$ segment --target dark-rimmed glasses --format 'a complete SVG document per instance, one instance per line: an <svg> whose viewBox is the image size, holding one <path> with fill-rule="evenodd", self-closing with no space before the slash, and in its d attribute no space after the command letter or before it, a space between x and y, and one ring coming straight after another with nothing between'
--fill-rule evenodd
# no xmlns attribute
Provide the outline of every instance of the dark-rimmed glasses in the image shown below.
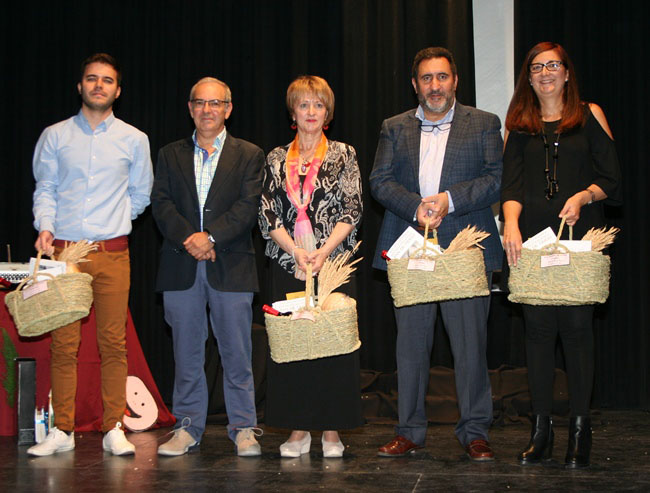
<svg viewBox="0 0 650 493"><path fill-rule="evenodd" d="M446 132L450 130L452 122L448 122L439 124L432 124L421 122L420 127L421 131L428 133L433 132L436 128L440 132Z"/></svg>
<svg viewBox="0 0 650 493"><path fill-rule="evenodd" d="M530 73L540 73L545 67L549 72L554 72L559 70L563 64L563 61L552 60L545 63L533 63L529 65L529 69Z"/></svg>
<svg viewBox="0 0 650 493"><path fill-rule="evenodd" d="M210 109L213 110L219 109L223 105L227 105L230 101L215 99L210 100L198 99L191 99L190 102L194 109L199 109L203 108L206 103L207 103Z"/></svg>

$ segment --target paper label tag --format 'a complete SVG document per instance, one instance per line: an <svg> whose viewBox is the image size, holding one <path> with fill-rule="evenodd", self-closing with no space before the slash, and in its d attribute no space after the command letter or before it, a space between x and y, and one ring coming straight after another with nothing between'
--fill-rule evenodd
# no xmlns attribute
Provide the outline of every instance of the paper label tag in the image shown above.
<svg viewBox="0 0 650 493"><path fill-rule="evenodd" d="M293 312L290 319L293 320L297 320L304 319L309 320L315 322L315 318L314 314L310 311L306 310L303 310L299 311Z"/></svg>
<svg viewBox="0 0 650 493"><path fill-rule="evenodd" d="M435 260L427 259L409 259L407 267L407 270L415 270L428 271L433 272L435 269Z"/></svg>
<svg viewBox="0 0 650 493"><path fill-rule="evenodd" d="M25 300L37 294L48 290L48 286L46 281L40 281L32 284L28 287L22 290L23 299Z"/></svg>
<svg viewBox="0 0 650 493"><path fill-rule="evenodd" d="M541 256L541 267L543 268L555 266L568 265L570 264L570 253L563 253L559 254L545 255Z"/></svg>

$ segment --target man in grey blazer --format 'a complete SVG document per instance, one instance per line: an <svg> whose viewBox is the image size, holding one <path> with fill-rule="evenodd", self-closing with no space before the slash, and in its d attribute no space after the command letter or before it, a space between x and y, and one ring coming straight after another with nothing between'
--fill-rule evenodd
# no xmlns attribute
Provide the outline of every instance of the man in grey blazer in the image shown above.
<svg viewBox="0 0 650 493"><path fill-rule="evenodd" d="M502 249L490 205L498 201L502 169L502 141L499 118L495 115L462 105L455 98L458 77L453 55L446 48L425 48L415 56L412 72L412 83L419 101L419 107L383 121L370 182L371 193L386 209L373 264L378 269L386 270L387 266L380 252L388 249L408 226L421 227L428 221L438 232L439 242L444 249L461 229L472 224L491 234L483 243L488 282L493 271L501 267ZM379 449L379 456L392 457L403 456L424 446L427 424L425 404L436 312L439 307L450 340L454 361L456 386L460 415L455 431L470 460L487 461L495 459L487 438L492 418L491 388L487 369L486 340L489 300L487 296L396 308L397 334L398 403L399 421L394 439Z"/></svg>
<svg viewBox="0 0 650 493"><path fill-rule="evenodd" d="M152 194L152 212L163 238L156 289L163 292L165 319L172 328L175 364L175 379L173 397L173 412L178 421L174 436L157 450L160 455L182 455L200 443L205 427L208 404L208 393L204 368L205 343L208 337L207 307L209 307L210 325L217 340L224 371L224 395L229 423L228 432L239 456L261 455L260 447L255 438L257 431L251 356L252 299L258 285L251 231L256 223L261 191L261 174L264 162L263 150L248 142L235 138L225 130L225 121L232 111L231 92L226 84L214 78L203 78L192 87L188 104L196 129L191 137L170 144L160 149Z"/></svg>

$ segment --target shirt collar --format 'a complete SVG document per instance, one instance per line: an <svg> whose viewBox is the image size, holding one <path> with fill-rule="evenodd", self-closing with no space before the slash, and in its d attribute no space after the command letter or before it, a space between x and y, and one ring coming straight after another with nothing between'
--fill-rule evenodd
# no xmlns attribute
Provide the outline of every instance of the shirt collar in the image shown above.
<svg viewBox="0 0 650 493"><path fill-rule="evenodd" d="M212 146L218 151L220 151L222 147L226 137L227 132L225 126L224 126L223 130L216 136L213 142ZM199 149L204 150L198 143L196 136L196 128L192 134L192 138L195 148Z"/></svg>
<svg viewBox="0 0 650 493"><path fill-rule="evenodd" d="M100 124L98 124L95 130L101 129L106 131L113 124L116 119L113 112L111 112L108 117L103 120ZM76 120L78 124L86 129L91 132L93 131L86 117L81 109L76 116Z"/></svg>
<svg viewBox="0 0 650 493"><path fill-rule="evenodd" d="M456 100L454 98L454 102L452 106L445 116L441 119L437 121L431 121L427 120L425 116L424 111L421 105L419 105L416 111L415 115L420 121L425 123L437 125L443 123L448 123L452 121L455 113Z"/></svg>

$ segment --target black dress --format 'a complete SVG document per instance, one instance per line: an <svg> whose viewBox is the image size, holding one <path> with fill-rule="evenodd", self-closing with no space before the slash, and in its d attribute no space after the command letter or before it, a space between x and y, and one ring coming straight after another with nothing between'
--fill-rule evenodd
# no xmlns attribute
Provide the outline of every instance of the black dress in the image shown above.
<svg viewBox="0 0 650 493"><path fill-rule="evenodd" d="M298 430L336 430L356 428L364 423L361 411L359 350L349 354L319 359L277 364L267 356L267 392L265 412L265 423L270 426ZM338 222L343 222L355 226L349 236L332 252L332 257L355 246L357 229L362 213L361 178L354 148L346 144L328 140L328 149L315 181L313 194L307 212L313 227L317 249L323 245ZM293 274L295 264L292 256L282 251L269 235L272 230L283 227L293 236L297 211L287 198L286 185L285 160L290 145L275 148L268 154L265 169L259 223L263 237L267 240L266 253L270 262L269 290L274 302L285 298L287 292L305 291L305 281L298 281ZM350 282L336 290L353 296L354 282L352 278Z"/></svg>
<svg viewBox="0 0 650 493"><path fill-rule="evenodd" d="M317 359L277 364L268 355L267 362L267 392L265 414L265 422L268 426L301 430L338 430L355 428L365 423L361 414L359 350L349 354ZM298 280L281 267L275 261L271 260L270 278L271 290L275 300L282 299L287 292L305 291L305 282ZM350 284L346 284L335 291L344 292Z"/></svg>

